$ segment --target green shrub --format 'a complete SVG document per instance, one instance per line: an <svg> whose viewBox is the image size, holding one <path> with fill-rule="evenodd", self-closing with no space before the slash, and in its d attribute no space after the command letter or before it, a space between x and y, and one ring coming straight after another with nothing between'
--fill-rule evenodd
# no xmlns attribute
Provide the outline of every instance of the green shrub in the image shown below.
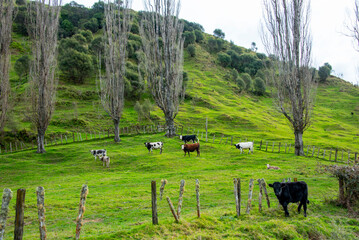
<svg viewBox="0 0 359 240"><path fill-rule="evenodd" d="M187 50L189 54L191 57L195 57L196 53L196 48L194 44L190 44L189 46L188 44Z"/></svg>
<svg viewBox="0 0 359 240"><path fill-rule="evenodd" d="M241 74L240 75L240 76L245 83L245 90L247 91L251 91L252 89L252 81L251 76L247 73L243 73Z"/></svg>
<svg viewBox="0 0 359 240"><path fill-rule="evenodd" d="M225 67L229 66L231 62L231 58L228 54L221 52L218 55L218 60L220 65L224 67Z"/></svg>
<svg viewBox="0 0 359 240"><path fill-rule="evenodd" d="M262 96L264 95L266 90L264 81L260 77L256 77L254 81L254 93L257 95Z"/></svg>

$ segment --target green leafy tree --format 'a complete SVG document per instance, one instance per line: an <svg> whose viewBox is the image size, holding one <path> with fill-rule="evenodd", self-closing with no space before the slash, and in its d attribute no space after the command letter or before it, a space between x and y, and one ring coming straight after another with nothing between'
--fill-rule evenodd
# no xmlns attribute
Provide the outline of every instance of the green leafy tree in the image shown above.
<svg viewBox="0 0 359 240"><path fill-rule="evenodd" d="M235 81L236 81L239 76L238 71L237 70L233 68L231 71L231 79Z"/></svg>
<svg viewBox="0 0 359 240"><path fill-rule="evenodd" d="M75 33L75 29L73 25L69 20L65 19L66 20L61 21L59 28L59 34L60 38L63 38L70 37Z"/></svg>
<svg viewBox="0 0 359 240"><path fill-rule="evenodd" d="M219 53L218 54L218 60L220 65L224 67L225 67L229 66L231 62L231 58L228 54L221 52Z"/></svg>
<svg viewBox="0 0 359 240"><path fill-rule="evenodd" d="M188 31L183 33L183 37L185 38L184 46L186 47L190 44L196 43L195 42L195 33L192 31Z"/></svg>
<svg viewBox="0 0 359 240"><path fill-rule="evenodd" d="M14 69L16 73L19 77L20 82L21 81L23 77L27 78L29 71L29 69L30 59L28 55L25 55L16 60L14 67Z"/></svg>
<svg viewBox="0 0 359 240"><path fill-rule="evenodd" d="M80 31L80 34L85 38L87 43L91 43L93 39L93 35L91 31L89 30L82 30L84 31Z"/></svg>
<svg viewBox="0 0 359 240"><path fill-rule="evenodd" d="M254 81L254 93L257 95L262 96L264 95L266 90L264 81L262 81L264 80L258 77L256 77Z"/></svg>
<svg viewBox="0 0 359 240"><path fill-rule="evenodd" d="M252 80L250 75L247 73L243 73L241 74L240 75L240 76L245 83L245 90L247 91L251 91L252 87L253 83L252 85Z"/></svg>
<svg viewBox="0 0 359 240"><path fill-rule="evenodd" d="M320 81L321 82L325 82L326 80L329 76L331 71L329 67L328 69L328 67L324 65L324 66L319 67L318 73Z"/></svg>
<svg viewBox="0 0 359 240"><path fill-rule="evenodd" d="M215 29L213 33L215 37L217 37L223 39L224 39L225 35L225 33L220 29Z"/></svg>
<svg viewBox="0 0 359 240"><path fill-rule="evenodd" d="M237 77L236 81L237 87L238 85L239 92L241 92L246 89L246 85L244 81L241 77Z"/></svg>
<svg viewBox="0 0 359 240"><path fill-rule="evenodd" d="M194 44L190 44L189 46L188 44L187 50L189 54L191 57L195 57L196 53L196 48Z"/></svg>
<svg viewBox="0 0 359 240"><path fill-rule="evenodd" d="M99 27L99 24L97 18L92 18L84 24L84 28L89 30L94 33L98 31Z"/></svg>
<svg viewBox="0 0 359 240"><path fill-rule="evenodd" d="M195 35L197 44L198 43L202 42L204 39L204 35L202 31L201 30L197 30L197 29L194 31Z"/></svg>

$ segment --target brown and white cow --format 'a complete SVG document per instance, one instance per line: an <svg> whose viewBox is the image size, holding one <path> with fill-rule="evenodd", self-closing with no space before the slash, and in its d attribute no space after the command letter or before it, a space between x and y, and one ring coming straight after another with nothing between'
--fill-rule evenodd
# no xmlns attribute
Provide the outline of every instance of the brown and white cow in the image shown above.
<svg viewBox="0 0 359 240"><path fill-rule="evenodd" d="M186 156L187 151L189 156L190 156L190 152L198 151L197 152L197 156L200 156L200 144L198 143L194 143L192 144L186 144L182 145L182 149L184 152L185 153L184 156Z"/></svg>

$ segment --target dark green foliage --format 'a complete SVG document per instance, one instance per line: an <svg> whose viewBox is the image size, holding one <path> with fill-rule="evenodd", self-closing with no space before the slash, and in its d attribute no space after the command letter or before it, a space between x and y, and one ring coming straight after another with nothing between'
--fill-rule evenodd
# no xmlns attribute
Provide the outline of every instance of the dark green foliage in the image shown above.
<svg viewBox="0 0 359 240"><path fill-rule="evenodd" d="M85 37L87 43L91 43L93 39L93 35L91 31L87 30L82 30L84 31L80 31L80 34L84 37Z"/></svg>
<svg viewBox="0 0 359 240"><path fill-rule="evenodd" d="M262 60L266 59L266 55L262 53L256 53L257 58L258 58Z"/></svg>
<svg viewBox="0 0 359 240"><path fill-rule="evenodd" d="M27 78L29 71L29 69L30 59L28 55L25 55L16 60L14 67L16 73L19 77L20 82L21 81L23 76L24 77Z"/></svg>
<svg viewBox="0 0 359 240"><path fill-rule="evenodd" d="M325 81L329 76L331 71L330 68L324 65L324 66L319 67L318 73L320 81L321 82L325 82Z"/></svg>
<svg viewBox="0 0 359 240"><path fill-rule="evenodd" d="M238 85L239 92L241 92L246 89L246 85L244 81L241 77L237 77L236 81L237 87Z"/></svg>
<svg viewBox="0 0 359 240"><path fill-rule="evenodd" d="M143 93L145 88L145 84L142 78L139 76L138 69L137 65L131 62L126 62L125 87L125 97L133 99L139 99L141 94Z"/></svg>
<svg viewBox="0 0 359 240"><path fill-rule="evenodd" d="M332 70L332 66L328 63L324 63L324 66L328 67L330 69L330 73Z"/></svg>
<svg viewBox="0 0 359 240"><path fill-rule="evenodd" d="M256 77L254 81L254 93L259 96L263 96L264 95L266 90L265 85L265 84L262 78L258 77Z"/></svg>
<svg viewBox="0 0 359 240"><path fill-rule="evenodd" d="M219 38L215 39L216 38L210 38L208 41L208 47L210 52L212 53L216 53L222 50L225 41L224 40Z"/></svg>
<svg viewBox="0 0 359 240"><path fill-rule="evenodd" d="M233 41L230 41L230 49L237 53L239 55L243 53L243 52L242 48L236 45L235 45Z"/></svg>
<svg viewBox="0 0 359 240"><path fill-rule="evenodd" d="M13 32L26 36L28 35L28 32L25 24L25 20L27 15L27 9L25 5L20 5L14 8L17 10L15 10L16 12L15 18L13 22Z"/></svg>
<svg viewBox="0 0 359 240"><path fill-rule="evenodd" d="M200 30L196 30L198 29L194 30L195 35L196 39L196 42L199 43L203 41L204 39L204 35L202 31Z"/></svg>
<svg viewBox="0 0 359 240"><path fill-rule="evenodd" d="M225 33L220 29L215 29L213 33L215 37L217 37L223 39L224 39L225 35Z"/></svg>
<svg viewBox="0 0 359 240"><path fill-rule="evenodd" d="M103 52L104 48L104 44L103 39L102 37L97 37L93 39L89 47L90 51L97 56L99 53Z"/></svg>
<svg viewBox="0 0 359 240"><path fill-rule="evenodd" d="M228 52L227 50L227 54L231 57L231 65L229 65L233 68L237 69L237 70L239 69L240 61L240 57L239 57L240 55L236 52L233 50L229 50Z"/></svg>
<svg viewBox="0 0 359 240"><path fill-rule="evenodd" d="M233 68L231 71L230 76L231 74L231 79L235 81L236 81L239 76L238 71L237 70Z"/></svg>
<svg viewBox="0 0 359 240"><path fill-rule="evenodd" d="M248 73L253 76L254 76L259 69L263 68L263 64L261 60L256 57L258 56L249 53L245 53L239 56L239 62L237 70L240 72L244 72Z"/></svg>
<svg viewBox="0 0 359 240"><path fill-rule="evenodd" d="M139 26L137 22L133 22L131 28L131 33L136 34L138 35L139 33Z"/></svg>
<svg viewBox="0 0 359 240"><path fill-rule="evenodd" d="M59 31L58 35L59 33L60 38L63 38L70 37L75 33L75 29L73 25L69 20L65 19L66 20L60 21Z"/></svg>
<svg viewBox="0 0 359 240"><path fill-rule="evenodd" d="M191 57L195 57L196 53L196 48L194 44L190 44L189 46L188 44L187 50L189 54Z"/></svg>
<svg viewBox="0 0 359 240"><path fill-rule="evenodd" d="M247 73L242 73L241 75L240 73L240 77L245 83L245 90L247 91L251 91L252 87L252 81L251 76Z"/></svg>
<svg viewBox="0 0 359 240"><path fill-rule="evenodd" d="M88 47L86 38L81 34L76 34L71 38L67 38L60 41L59 48L59 67L62 72L67 79L68 80L74 83L82 84L87 77L89 77L93 70L93 60L91 56L88 51Z"/></svg>
<svg viewBox="0 0 359 240"><path fill-rule="evenodd" d="M98 31L99 27L99 24L97 19L96 18L92 18L84 24L84 28L89 30L94 33Z"/></svg>
<svg viewBox="0 0 359 240"><path fill-rule="evenodd" d="M231 61L231 56L228 55L228 54L221 52L219 53L218 54L218 60L220 65L224 67L226 67L230 65Z"/></svg>
<svg viewBox="0 0 359 240"><path fill-rule="evenodd" d="M190 22L185 20L181 20L184 22L184 31L193 31L197 30L203 32L204 32L204 30L203 26L199 24L194 22Z"/></svg>
<svg viewBox="0 0 359 240"><path fill-rule="evenodd" d="M195 33L192 31L187 31L183 33L183 37L185 38L184 47L186 47L190 44L196 43L195 42Z"/></svg>

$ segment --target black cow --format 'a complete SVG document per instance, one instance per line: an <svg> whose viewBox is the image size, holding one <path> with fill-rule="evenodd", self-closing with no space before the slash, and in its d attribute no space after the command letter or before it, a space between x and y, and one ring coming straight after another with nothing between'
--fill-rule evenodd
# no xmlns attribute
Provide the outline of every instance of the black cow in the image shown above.
<svg viewBox="0 0 359 240"><path fill-rule="evenodd" d="M197 138L196 135L183 135L185 136L180 135L180 139L186 143L192 140L193 144L196 140L197 142Z"/></svg>
<svg viewBox="0 0 359 240"><path fill-rule="evenodd" d="M289 213L287 207L289 203L293 203L300 202L299 206L298 207L298 213L300 213L301 207L303 204L304 214L305 218L306 216L307 204L309 204L308 195L308 188L307 184L303 181L302 181L297 182L284 183L276 182L272 183L274 184L269 184L269 187L272 187L278 199L280 204L282 205L285 212L285 216L289 218Z"/></svg>

